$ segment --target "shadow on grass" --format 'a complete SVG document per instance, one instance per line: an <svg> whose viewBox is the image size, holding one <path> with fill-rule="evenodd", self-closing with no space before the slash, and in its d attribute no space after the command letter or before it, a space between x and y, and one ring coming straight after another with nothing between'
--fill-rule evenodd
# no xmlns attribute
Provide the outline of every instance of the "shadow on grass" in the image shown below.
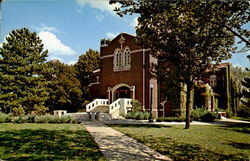
<svg viewBox="0 0 250 161"><path fill-rule="evenodd" d="M0 131L0 159L7 160L54 160L105 160L99 149L97 145L93 140L91 136L84 130L73 131L67 130L48 130L42 129L36 130L26 129L24 130L18 130Z"/></svg>
<svg viewBox="0 0 250 161"><path fill-rule="evenodd" d="M241 149L250 149L250 144L246 143L241 143L230 141L231 142L227 145L230 145L236 148Z"/></svg>
<svg viewBox="0 0 250 161"><path fill-rule="evenodd" d="M153 124L106 124L107 126L114 127L124 127L137 128L141 127L146 128L171 128L172 126L161 125Z"/></svg>
<svg viewBox="0 0 250 161"><path fill-rule="evenodd" d="M234 124L229 124L221 125L220 128L222 128L224 130L229 130L242 133L250 134L250 124L246 123L236 123Z"/></svg>
<svg viewBox="0 0 250 161"><path fill-rule="evenodd" d="M168 156L174 160L244 160L248 159L248 156L240 153L232 155L224 155L216 153L200 147L199 145L193 145L180 142L176 141L174 138L168 137L170 138L162 137L148 137L143 136L138 138L139 137L134 137L131 135L128 136L131 137L146 145L164 155Z"/></svg>

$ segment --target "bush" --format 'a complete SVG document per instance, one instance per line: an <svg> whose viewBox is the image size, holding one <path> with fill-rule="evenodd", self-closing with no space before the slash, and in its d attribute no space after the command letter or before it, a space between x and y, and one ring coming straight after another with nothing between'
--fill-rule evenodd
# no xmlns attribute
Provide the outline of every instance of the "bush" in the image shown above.
<svg viewBox="0 0 250 161"><path fill-rule="evenodd" d="M132 111L136 112L141 111L142 111L142 107L141 103L137 100L133 100L132 103Z"/></svg>
<svg viewBox="0 0 250 161"><path fill-rule="evenodd" d="M14 116L20 116L25 114L25 112L23 108L21 107L14 107L13 110L13 112L12 112Z"/></svg>
<svg viewBox="0 0 250 161"><path fill-rule="evenodd" d="M191 112L191 116L192 120L199 121L202 116L205 115L206 111L204 108L195 108L197 109L193 109Z"/></svg>
<svg viewBox="0 0 250 161"><path fill-rule="evenodd" d="M239 111L237 112L237 116L246 118L250 117L250 107L243 105L242 104L239 108Z"/></svg>
<svg viewBox="0 0 250 161"><path fill-rule="evenodd" d="M34 106L34 111L32 112L36 115L40 115L38 116L44 115L45 115L45 114L48 109L48 108L42 105L39 106L37 105Z"/></svg>
<svg viewBox="0 0 250 161"><path fill-rule="evenodd" d="M147 120L149 118L150 114L147 112L128 112L126 116L126 119L130 119L143 120Z"/></svg>
<svg viewBox="0 0 250 161"><path fill-rule="evenodd" d="M202 120L200 121L211 122L218 118L218 114L213 112L209 112L205 113L203 116L202 115L200 119Z"/></svg>
<svg viewBox="0 0 250 161"><path fill-rule="evenodd" d="M229 110L226 110L226 116L227 118L231 118L233 116L233 112Z"/></svg>
<svg viewBox="0 0 250 161"><path fill-rule="evenodd" d="M185 121L185 118L179 117L160 117L156 119L156 122L181 122Z"/></svg>
<svg viewBox="0 0 250 161"><path fill-rule="evenodd" d="M0 112L0 123L3 123L11 121L10 120L9 117L10 119L10 115Z"/></svg>

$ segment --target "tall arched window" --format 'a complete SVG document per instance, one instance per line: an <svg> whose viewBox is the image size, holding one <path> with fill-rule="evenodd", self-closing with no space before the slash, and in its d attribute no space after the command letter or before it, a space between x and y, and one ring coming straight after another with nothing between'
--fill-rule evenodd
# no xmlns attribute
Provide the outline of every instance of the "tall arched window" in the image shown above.
<svg viewBox="0 0 250 161"><path fill-rule="evenodd" d="M114 53L114 71L118 71L129 70L130 68L131 57L130 56L130 49L128 47L125 47L124 51L123 49L123 53L120 48L117 48Z"/></svg>
<svg viewBox="0 0 250 161"><path fill-rule="evenodd" d="M127 46L124 51L124 61L125 59L124 64L126 66L130 65L130 60L131 62L130 57L130 50Z"/></svg>

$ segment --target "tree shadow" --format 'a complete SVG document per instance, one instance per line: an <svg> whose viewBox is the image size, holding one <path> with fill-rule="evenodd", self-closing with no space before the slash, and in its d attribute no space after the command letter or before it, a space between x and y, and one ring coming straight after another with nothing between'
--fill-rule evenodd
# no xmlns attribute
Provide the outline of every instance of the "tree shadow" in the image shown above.
<svg viewBox="0 0 250 161"><path fill-rule="evenodd" d="M228 124L220 125L220 129L221 128L224 130L229 130L242 133L250 134L250 124L248 123L235 123L233 124Z"/></svg>
<svg viewBox="0 0 250 161"><path fill-rule="evenodd" d="M237 142L229 141L230 143L227 144L229 145L239 149L250 149L250 144L246 143L241 143Z"/></svg>
<svg viewBox="0 0 250 161"><path fill-rule="evenodd" d="M144 137L137 138L139 137L133 138L136 139L140 142L148 146L162 154L168 156L174 160L245 160L249 157L245 154L240 153L236 154L229 155L225 155L208 150L203 148L197 144L189 144L181 142L176 141L174 138L168 137L170 138L162 137L153 137L149 138L148 136L144 136ZM130 137L134 137L131 134Z"/></svg>
<svg viewBox="0 0 250 161"><path fill-rule="evenodd" d="M0 131L0 159L7 160L54 160L105 160L97 145L87 131L83 130L74 131L66 130L51 130L39 129L37 130L25 129L23 130L16 130Z"/></svg>
<svg viewBox="0 0 250 161"><path fill-rule="evenodd" d="M161 125L157 124L106 124L107 126L114 127L122 127L137 128L141 128L139 127L148 128L171 128L172 126Z"/></svg>

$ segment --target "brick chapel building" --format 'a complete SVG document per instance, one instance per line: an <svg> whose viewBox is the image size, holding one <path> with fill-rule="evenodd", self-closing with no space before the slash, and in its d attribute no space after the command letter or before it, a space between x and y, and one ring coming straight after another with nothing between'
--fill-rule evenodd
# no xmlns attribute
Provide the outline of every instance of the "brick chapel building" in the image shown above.
<svg viewBox="0 0 250 161"><path fill-rule="evenodd" d="M150 69L149 67L151 63L157 64L158 60L149 54L149 49L145 49L135 44L135 36L125 33L121 33L112 40L101 40L100 55L100 69L97 70L91 75L92 81L89 86L92 99L98 98L103 99L108 99L108 103L110 104L119 98L130 98L134 100L138 100L142 105L144 111L150 111L151 106L152 104L152 112L154 117L165 116L181 116L185 111L185 92L182 90L178 91L178 97L174 98L175 102L175 105L171 104L171 100L165 100L166 97L162 91L163 87L155 78L150 76ZM201 93L195 95L196 99L199 95L204 101L200 104L209 104L208 110L214 110L218 105L224 103L227 109L228 102L225 103L225 98L223 95L224 102L218 101L220 94L229 95L223 93L215 90L216 92L212 91L210 96L205 96ZM222 77L223 81L228 85L228 81L225 80L228 76L223 73L225 69L225 64L222 71L218 72L217 78ZM214 87L214 75L211 82L209 77L204 83L210 88L205 88L205 90L213 90L209 84L212 82ZM227 64L227 69L229 68L230 64ZM202 93L209 93L205 91ZM224 108L221 105L220 108Z"/></svg>

